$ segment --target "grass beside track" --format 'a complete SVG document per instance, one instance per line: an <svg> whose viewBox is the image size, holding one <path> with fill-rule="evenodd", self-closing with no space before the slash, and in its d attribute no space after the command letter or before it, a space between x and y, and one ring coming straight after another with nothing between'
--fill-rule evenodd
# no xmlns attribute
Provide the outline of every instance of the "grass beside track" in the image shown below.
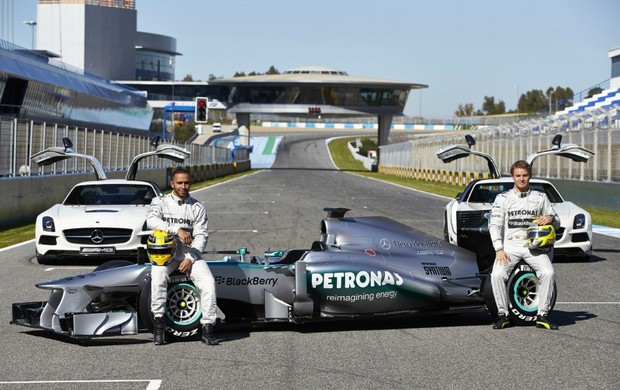
<svg viewBox="0 0 620 390"><path fill-rule="evenodd" d="M369 172L364 168L363 164L352 157L347 147L347 143L360 137L334 139L329 145L330 152L336 166L340 169L371 178L393 183L407 187L448 197L455 197L464 187L447 184L404 178L373 172ZM34 223L5 229L0 237L0 248L2 248L30 240L35 238L35 227ZM616 228L620 228L620 211L582 207L590 213L594 224ZM217 184L253 173L253 171L247 171L224 177L192 184L192 189L195 190Z"/></svg>

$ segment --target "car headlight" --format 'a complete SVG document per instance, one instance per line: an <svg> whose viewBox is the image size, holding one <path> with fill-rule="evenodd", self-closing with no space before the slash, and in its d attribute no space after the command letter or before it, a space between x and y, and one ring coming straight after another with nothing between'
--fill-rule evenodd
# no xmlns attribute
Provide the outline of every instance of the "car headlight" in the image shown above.
<svg viewBox="0 0 620 390"><path fill-rule="evenodd" d="M573 229L580 229L585 227L586 222L586 218L584 214L579 214L575 216L573 224Z"/></svg>
<svg viewBox="0 0 620 390"><path fill-rule="evenodd" d="M42 218L42 227L44 231L51 232L55 232L55 226L53 218L47 216Z"/></svg>

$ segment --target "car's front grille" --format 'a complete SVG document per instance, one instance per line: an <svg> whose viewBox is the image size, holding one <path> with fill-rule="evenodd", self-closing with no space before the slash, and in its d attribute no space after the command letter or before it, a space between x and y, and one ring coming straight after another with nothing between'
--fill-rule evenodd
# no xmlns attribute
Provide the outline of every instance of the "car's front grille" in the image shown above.
<svg viewBox="0 0 620 390"><path fill-rule="evenodd" d="M562 238L564 234L565 228L561 227L555 231L556 235L556 241L561 239Z"/></svg>
<svg viewBox="0 0 620 390"><path fill-rule="evenodd" d="M131 239L132 229L110 228L81 228L79 229L69 229L64 231L64 234L67 241L74 244L87 245L109 245L123 243L128 241Z"/></svg>

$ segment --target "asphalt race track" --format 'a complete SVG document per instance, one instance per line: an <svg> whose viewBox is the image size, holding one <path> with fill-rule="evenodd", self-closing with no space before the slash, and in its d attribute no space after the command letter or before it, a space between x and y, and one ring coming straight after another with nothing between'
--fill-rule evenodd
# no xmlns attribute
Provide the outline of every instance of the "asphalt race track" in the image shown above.
<svg viewBox="0 0 620 390"><path fill-rule="evenodd" d="M275 325L253 328L243 326L220 328L221 346L207 347L196 341L177 343L155 348L150 333L81 342L10 324L12 302L47 300L48 292L34 288L34 282L91 270L93 265L41 266L33 258L35 244L29 243L0 251L2 288L0 318L0 389L204 389L473 389L498 388L616 389L620 380L620 239L596 234L593 260L587 263L564 261L555 263L559 296L552 318L560 325L560 331L546 331L530 327L514 327L500 331L492 330L489 315L480 313L383 321L345 322L305 325ZM328 155L324 139L334 134L288 134L282 139L275 164L271 169L195 192L193 196L207 203L210 220L209 251L248 247L250 252L259 254L268 249L305 248L318 238L320 220L324 217L323 206L340 206L352 209L349 215L385 215L441 238L441 212L448 199L414 191L335 170Z"/></svg>

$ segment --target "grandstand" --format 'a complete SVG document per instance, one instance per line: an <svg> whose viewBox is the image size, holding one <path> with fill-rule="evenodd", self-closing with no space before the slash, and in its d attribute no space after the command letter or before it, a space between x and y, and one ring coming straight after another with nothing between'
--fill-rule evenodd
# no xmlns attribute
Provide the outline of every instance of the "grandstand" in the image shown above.
<svg viewBox="0 0 620 390"><path fill-rule="evenodd" d="M539 119L530 119L517 122L509 126L512 131L520 131L526 134L530 130L532 134L563 131L573 131L592 128L596 127L601 128L606 128L610 126L619 127L620 123L620 88L612 88L604 90L600 93L546 117Z"/></svg>
<svg viewBox="0 0 620 390"><path fill-rule="evenodd" d="M602 108L604 109L611 108L620 104L620 88L614 88L612 89L608 89L602 92L580 102L573 106L568 107L562 111L555 114L565 114L574 113L596 108Z"/></svg>

